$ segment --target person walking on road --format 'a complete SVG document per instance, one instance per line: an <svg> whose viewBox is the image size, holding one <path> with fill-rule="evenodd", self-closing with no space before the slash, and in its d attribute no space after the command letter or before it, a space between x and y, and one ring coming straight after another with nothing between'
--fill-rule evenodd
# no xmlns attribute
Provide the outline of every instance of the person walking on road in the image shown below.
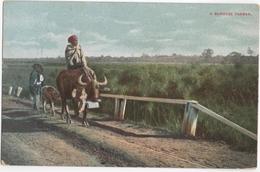
<svg viewBox="0 0 260 172"><path fill-rule="evenodd" d="M43 70L42 66L39 64L35 64L31 67L33 67L33 69L30 75L29 82L29 87L30 93L32 97L33 103L33 109L39 111L40 105L40 101L41 89L44 83L45 78L44 80Z"/></svg>

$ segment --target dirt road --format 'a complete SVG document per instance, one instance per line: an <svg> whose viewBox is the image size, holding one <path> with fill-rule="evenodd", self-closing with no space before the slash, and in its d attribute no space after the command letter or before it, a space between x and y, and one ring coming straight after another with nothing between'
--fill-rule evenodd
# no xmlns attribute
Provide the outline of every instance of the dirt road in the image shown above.
<svg viewBox="0 0 260 172"><path fill-rule="evenodd" d="M2 112L2 118L1 157L4 163L11 165L44 165L67 166L113 166L144 167L184 167L203 168L207 167L220 168L247 168L256 166L256 154L231 150L228 145L223 142L215 142L197 139L195 140L191 139L179 138L167 135L156 130L145 128L124 122L116 122L105 118L92 115L89 116L91 126L88 128L83 128L76 118L71 126L66 125L64 121L60 120L59 116L50 118L37 113L30 109L30 103L25 100L3 97Z"/></svg>

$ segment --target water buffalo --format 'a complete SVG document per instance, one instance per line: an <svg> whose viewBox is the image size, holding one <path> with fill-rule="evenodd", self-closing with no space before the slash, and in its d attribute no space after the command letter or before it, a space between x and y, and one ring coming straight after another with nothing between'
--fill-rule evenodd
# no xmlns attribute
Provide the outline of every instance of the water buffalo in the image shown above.
<svg viewBox="0 0 260 172"><path fill-rule="evenodd" d="M84 68L79 68L77 69L70 69L61 71L57 77L56 80L57 87L60 93L62 104L62 110L61 115L64 119L63 115L64 111L65 111L67 119L67 123L71 125L71 118L67 108L66 100L70 99L73 103L75 115L79 116L79 112L83 112L83 119L82 124L86 126L88 125L88 123L86 117L87 114L86 103L87 100L93 101L97 101L99 97L99 86L107 84L107 80L105 76L103 82L98 82L95 75L92 75L89 71Z"/></svg>
<svg viewBox="0 0 260 172"><path fill-rule="evenodd" d="M41 95L43 106L44 113L46 113L46 105L48 102L50 106L52 111L53 117L55 114L55 107L54 103L58 102L59 100L60 102L60 96L58 90L52 86L48 85L41 87Z"/></svg>

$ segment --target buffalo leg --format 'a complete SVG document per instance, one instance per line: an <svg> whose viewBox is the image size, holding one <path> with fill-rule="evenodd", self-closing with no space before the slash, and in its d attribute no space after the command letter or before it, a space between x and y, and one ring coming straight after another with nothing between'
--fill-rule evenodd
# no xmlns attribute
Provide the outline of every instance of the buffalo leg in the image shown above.
<svg viewBox="0 0 260 172"><path fill-rule="evenodd" d="M47 118L47 114L46 105L47 104L46 100L43 100L42 105L43 103L43 112L45 112L40 115L43 117L44 117L44 113Z"/></svg>
<svg viewBox="0 0 260 172"><path fill-rule="evenodd" d="M67 124L69 124L70 126L71 122L71 118L70 114L66 114L66 120Z"/></svg>
<svg viewBox="0 0 260 172"><path fill-rule="evenodd" d="M62 106L61 115L61 119L64 120L64 114L63 116L64 113L64 109L66 111L65 107L66 109L66 99L65 101L62 97Z"/></svg>
<svg viewBox="0 0 260 172"><path fill-rule="evenodd" d="M69 113L69 109L67 103L65 107L66 116L66 120L67 124L69 124L70 126L71 122L71 117Z"/></svg>
<svg viewBox="0 0 260 172"><path fill-rule="evenodd" d="M79 116L78 105L76 101L74 99L72 102L73 104L75 116L78 117Z"/></svg>
<svg viewBox="0 0 260 172"><path fill-rule="evenodd" d="M46 100L43 100L43 110L45 114L46 112Z"/></svg>
<svg viewBox="0 0 260 172"><path fill-rule="evenodd" d="M85 108L83 112L83 116L82 125L86 127L90 126L89 125L89 124L86 117L87 117L87 109Z"/></svg>
<svg viewBox="0 0 260 172"><path fill-rule="evenodd" d="M53 102L50 103L52 111L52 115L55 116L55 107Z"/></svg>

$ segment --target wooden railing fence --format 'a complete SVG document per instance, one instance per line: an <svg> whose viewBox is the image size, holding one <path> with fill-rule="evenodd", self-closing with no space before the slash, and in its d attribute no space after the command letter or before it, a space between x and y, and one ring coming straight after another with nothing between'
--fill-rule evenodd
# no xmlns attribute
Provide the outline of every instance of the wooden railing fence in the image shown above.
<svg viewBox="0 0 260 172"><path fill-rule="evenodd" d="M114 119L119 120L124 120L125 111L127 102L127 100L141 101L152 102L164 103L173 104L180 104L185 105L185 109L184 114L182 125L182 132L184 135L195 136L196 132L197 123L198 117L198 112L200 111L208 115L233 128L243 134L255 140L257 140L257 135L254 133L246 129L227 119L222 116L203 106L196 101L192 100L174 99L159 98L149 97L144 97L130 96L124 95L104 94L99 95L104 98L111 98L115 99L114 118Z"/></svg>

